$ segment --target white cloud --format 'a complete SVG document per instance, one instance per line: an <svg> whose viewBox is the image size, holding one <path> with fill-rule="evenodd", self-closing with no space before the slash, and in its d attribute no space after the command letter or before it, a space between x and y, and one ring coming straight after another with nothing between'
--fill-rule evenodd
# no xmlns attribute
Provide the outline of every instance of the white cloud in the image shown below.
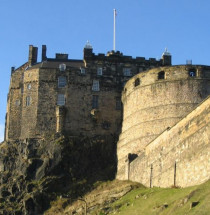
<svg viewBox="0 0 210 215"><path fill-rule="evenodd" d="M0 144L4 139L4 125L2 124L0 124Z"/></svg>

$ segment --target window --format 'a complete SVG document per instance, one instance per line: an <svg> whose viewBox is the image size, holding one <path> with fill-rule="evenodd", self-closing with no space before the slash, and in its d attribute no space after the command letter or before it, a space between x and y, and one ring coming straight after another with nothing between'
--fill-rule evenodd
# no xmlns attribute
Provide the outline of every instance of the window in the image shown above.
<svg viewBox="0 0 210 215"><path fill-rule="evenodd" d="M61 88L65 87L66 85L66 77L62 76L59 76L58 79L58 87Z"/></svg>
<svg viewBox="0 0 210 215"><path fill-rule="evenodd" d="M92 108L98 108L98 95L93 95L92 100Z"/></svg>
<svg viewBox="0 0 210 215"><path fill-rule="evenodd" d="M99 81L97 80L93 80L92 90L95 91L99 91Z"/></svg>
<svg viewBox="0 0 210 215"><path fill-rule="evenodd" d="M131 76L131 68L123 68L123 75L126 76Z"/></svg>
<svg viewBox="0 0 210 215"><path fill-rule="evenodd" d="M80 73L84 75L86 74L86 72L85 68L80 68Z"/></svg>
<svg viewBox="0 0 210 215"><path fill-rule="evenodd" d="M59 65L59 69L62 73L63 72L66 70L66 64L61 64Z"/></svg>
<svg viewBox="0 0 210 215"><path fill-rule="evenodd" d="M139 85L140 85L140 80L141 79L137 78L134 83L134 85L135 87Z"/></svg>
<svg viewBox="0 0 210 215"><path fill-rule="evenodd" d="M32 89L31 88L31 84L28 84L27 87L28 90Z"/></svg>
<svg viewBox="0 0 210 215"><path fill-rule="evenodd" d="M111 127L111 123L107 121L104 121L102 124L102 128L106 130L107 130Z"/></svg>
<svg viewBox="0 0 210 215"><path fill-rule="evenodd" d="M102 76L103 72L102 67L98 67L100 68L97 68L97 74L98 76Z"/></svg>
<svg viewBox="0 0 210 215"><path fill-rule="evenodd" d="M26 106L30 106L31 102L31 98L32 97L28 96L26 98Z"/></svg>
<svg viewBox="0 0 210 215"><path fill-rule="evenodd" d="M166 72L162 71L158 73L158 80L163 79L165 79L165 73Z"/></svg>
<svg viewBox="0 0 210 215"><path fill-rule="evenodd" d="M192 77L196 77L196 71L194 70L190 70L189 72L189 76Z"/></svg>
<svg viewBox="0 0 210 215"><path fill-rule="evenodd" d="M15 104L16 106L20 106L20 100L16 100Z"/></svg>
<svg viewBox="0 0 210 215"><path fill-rule="evenodd" d="M63 94L58 94L57 101L57 105L61 106L65 105L65 95Z"/></svg>
<svg viewBox="0 0 210 215"><path fill-rule="evenodd" d="M122 105L121 100L121 98L120 97L116 97L116 110L121 110Z"/></svg>

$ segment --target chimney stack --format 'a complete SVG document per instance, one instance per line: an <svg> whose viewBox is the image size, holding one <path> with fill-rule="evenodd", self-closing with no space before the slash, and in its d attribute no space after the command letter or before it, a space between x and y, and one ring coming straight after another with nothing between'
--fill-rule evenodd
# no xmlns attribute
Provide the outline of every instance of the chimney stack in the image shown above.
<svg viewBox="0 0 210 215"><path fill-rule="evenodd" d="M30 67L36 63L37 63L37 59L38 49L37 47L33 47L33 45L29 45L29 60L28 58L29 67Z"/></svg>
<svg viewBox="0 0 210 215"><path fill-rule="evenodd" d="M92 57L93 55L93 50L92 46L88 40L84 48L83 53L83 58L84 60Z"/></svg>
<svg viewBox="0 0 210 215"><path fill-rule="evenodd" d="M12 68L11 66L11 75L14 73L15 69L14 65Z"/></svg>
<svg viewBox="0 0 210 215"><path fill-rule="evenodd" d="M47 56L46 55L47 49L46 45L42 45L42 61L43 61L47 60Z"/></svg>
<svg viewBox="0 0 210 215"><path fill-rule="evenodd" d="M170 53L168 52L167 47L162 55L162 62L163 66L171 66L172 65L172 61L171 58L172 58Z"/></svg>

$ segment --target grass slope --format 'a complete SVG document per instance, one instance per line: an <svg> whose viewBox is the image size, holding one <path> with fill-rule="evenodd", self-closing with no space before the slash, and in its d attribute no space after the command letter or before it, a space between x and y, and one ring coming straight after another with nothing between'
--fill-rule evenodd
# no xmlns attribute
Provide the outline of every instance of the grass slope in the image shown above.
<svg viewBox="0 0 210 215"><path fill-rule="evenodd" d="M183 215L187 214L198 215L210 215L210 181L209 181L201 185L185 188L155 188L157 187L151 189L147 188L138 188L130 192L126 195L109 206L112 212L108 214L133 215ZM199 202L195 207L191 207L193 202ZM102 210L99 214L104 215L102 214L107 214L105 211L103 213Z"/></svg>

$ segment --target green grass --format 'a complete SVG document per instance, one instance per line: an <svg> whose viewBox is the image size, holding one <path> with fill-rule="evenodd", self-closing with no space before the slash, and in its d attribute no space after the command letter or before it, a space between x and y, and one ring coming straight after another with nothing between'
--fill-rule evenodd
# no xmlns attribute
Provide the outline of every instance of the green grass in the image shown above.
<svg viewBox="0 0 210 215"><path fill-rule="evenodd" d="M187 214L194 215L210 215L210 180L204 184L192 187L184 188L151 188L153 189L145 188L139 188L132 191L117 201L113 203L110 207L115 208L115 212L111 214L132 215L183 215ZM197 202L198 200L199 204L191 209L191 202Z"/></svg>

